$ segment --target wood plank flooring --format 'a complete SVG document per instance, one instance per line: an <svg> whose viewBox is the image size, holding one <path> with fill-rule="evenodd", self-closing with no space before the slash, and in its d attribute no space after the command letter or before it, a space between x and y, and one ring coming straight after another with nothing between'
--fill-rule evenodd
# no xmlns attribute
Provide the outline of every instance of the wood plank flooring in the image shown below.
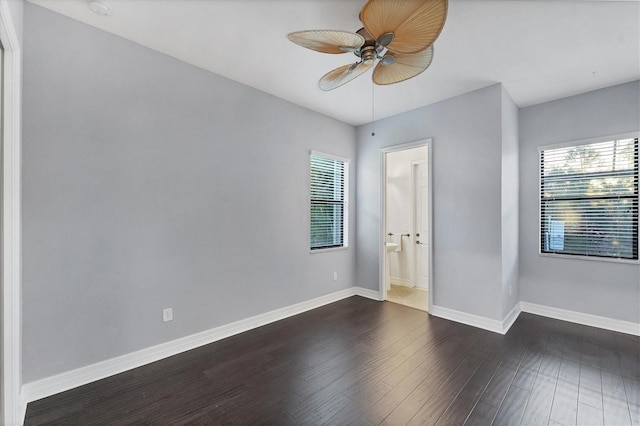
<svg viewBox="0 0 640 426"><path fill-rule="evenodd" d="M92 424L145 425L254 424L465 425L640 425L640 338L522 313L506 337L434 317L424 312L391 303L353 297L194 350L29 404L25 425L83 425Z"/></svg>

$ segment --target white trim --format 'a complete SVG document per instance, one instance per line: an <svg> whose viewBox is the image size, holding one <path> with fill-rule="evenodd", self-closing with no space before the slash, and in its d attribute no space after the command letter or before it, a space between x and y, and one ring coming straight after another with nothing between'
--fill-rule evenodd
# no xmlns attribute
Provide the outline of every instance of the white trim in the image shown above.
<svg viewBox="0 0 640 426"><path fill-rule="evenodd" d="M501 334L505 334L503 321L488 318L455 310L437 305L432 305L429 310L429 313L435 316L486 330Z"/></svg>
<svg viewBox="0 0 640 426"><path fill-rule="evenodd" d="M635 131L621 134L609 135L593 138L584 139L578 140L571 140L545 145L538 146L538 153L539 153L545 150L554 149L565 148L573 146L586 145L617 140L628 139L640 138L640 131Z"/></svg>
<svg viewBox="0 0 640 426"><path fill-rule="evenodd" d="M413 160L411 162L411 176L410 181L411 205L410 209L411 215L411 235L416 237L416 242L419 241L416 235L419 231L417 227L417 217L416 210L418 203L418 196L416 193L416 180L417 166L424 164L429 174L429 164L424 160L419 161ZM415 245L412 252L413 262L412 269L410 272L413 278L413 282L409 283L411 287L416 286L420 283L420 276L419 272L422 270L420 262L421 264L420 253L423 248L419 248ZM430 254L432 248L429 240L426 247ZM427 223L428 237L431 235L431 231L429 227L429 223ZM427 197L429 197L431 188L427 187ZM428 222L433 212L429 211L428 210ZM431 204L429 199L427 199L428 207L430 209ZM429 287L429 280L427 283L427 291ZM427 269L431 266L428 261ZM429 181L431 177L427 176L427 180ZM428 181L426 185L430 185Z"/></svg>
<svg viewBox="0 0 640 426"><path fill-rule="evenodd" d="M328 154L319 151L311 150L309 152L309 166L311 166L311 156L326 158L335 161L343 162L344 173L343 192L343 226L342 224L343 237L342 246L338 247L333 247L313 249L311 247L310 234L308 234L309 238L309 242L308 246L311 254L328 252L340 250L345 250L349 248L349 239L350 221L349 217L350 213L350 199L351 195L350 186L350 173L351 175L350 159L336 155ZM309 169L309 193L308 205L311 206L311 170ZM310 229L311 211L309 209L309 220L308 229Z"/></svg>
<svg viewBox="0 0 640 426"><path fill-rule="evenodd" d="M432 138L425 138L409 142L396 145L389 146L381 148L382 153L386 153L400 151L424 146L432 142Z"/></svg>
<svg viewBox="0 0 640 426"><path fill-rule="evenodd" d="M326 248L310 250L309 253L312 254L323 253L337 251L347 250L350 248L346 246L342 246L338 247Z"/></svg>
<svg viewBox="0 0 640 426"><path fill-rule="evenodd" d="M640 324L627 321L620 320L562 309L526 302L518 302L513 308L505 317L502 321L495 320L439 306L433 306L428 312L435 316L491 331L502 334L506 334L510 328L515 322L521 312L529 313L560 320L599 328L633 335L640 336Z"/></svg>
<svg viewBox="0 0 640 426"><path fill-rule="evenodd" d="M583 313L568 310L525 302L520 302L520 311L565 321L599 328L633 335L640 336L640 324L636 323Z"/></svg>
<svg viewBox="0 0 640 426"><path fill-rule="evenodd" d="M593 256L574 254L570 254L543 252L541 235L542 209L540 193L542 185L542 167L540 157L541 153L546 150L558 149L604 142L628 139L640 139L640 130L632 132L579 140L567 141L546 145L538 146L538 184L537 188L538 208L537 236L538 234L538 256L543 257L604 262L624 264L640 264L640 259L624 259L612 257ZM640 223L640 218L636 218L636 230Z"/></svg>
<svg viewBox="0 0 640 426"><path fill-rule="evenodd" d="M396 285L408 287L412 288L415 287L411 280L407 278L402 278L398 277L390 276L391 284Z"/></svg>
<svg viewBox="0 0 640 426"><path fill-rule="evenodd" d="M428 266L429 270L428 274L428 310L432 309L433 303L434 285L433 281L434 273L433 252L434 254L433 223L434 212L433 205L433 165L432 140L428 138L427 147L427 163L428 185L428 202L429 206L428 219L428 241L429 247Z"/></svg>
<svg viewBox="0 0 640 426"><path fill-rule="evenodd" d="M24 398L27 403L74 388L187 351L277 321L356 295L378 300L378 292L359 287L351 287L330 294L224 325L202 332L191 335L107 360L23 385Z"/></svg>
<svg viewBox="0 0 640 426"><path fill-rule="evenodd" d="M387 265L385 241L386 243L386 190L387 168L386 156L387 152L391 152L391 148L383 148L380 152L380 188L379 192L380 196L379 203L379 236L382 241L378 241L378 266L379 278L378 282L380 295L383 301L386 300L387 287L386 278L386 271Z"/></svg>
<svg viewBox="0 0 640 426"><path fill-rule="evenodd" d="M576 255L556 253L549 253L540 251L538 254L540 257L559 258L565 259L593 261L613 263L622 264L631 264L640 265L640 259L637 260L631 259L620 258L604 257L585 255Z"/></svg>
<svg viewBox="0 0 640 426"><path fill-rule="evenodd" d="M19 410L23 419L27 403L74 388L193 349L292 316L353 296L359 296L378 301L383 300L383 295L373 290L355 286L313 299L208 330L138 351L23 385L21 399L25 402ZM636 335L640 335L640 324L617 320L524 302L520 302L500 321L439 306L432 306L429 313L435 316L505 335L517 318L521 311L557 319Z"/></svg>
<svg viewBox="0 0 640 426"><path fill-rule="evenodd" d="M347 164L351 162L349 158L323 152L314 150L310 150L309 153L310 156L316 156L342 162Z"/></svg>
<svg viewBox="0 0 640 426"><path fill-rule="evenodd" d="M21 389L19 393L19 398L20 402L18 418L19 420L19 424L24 424L24 421L26 417L27 406L27 402L24 396L23 388L21 385Z"/></svg>
<svg viewBox="0 0 640 426"><path fill-rule="evenodd" d="M21 168L21 46L7 1L0 1L0 40L4 48L4 59L2 73L3 83L3 108L2 163L2 263L3 267L1 283L2 301L2 352L0 356L2 372L2 381L0 389L3 410L0 423L10 425L23 423L26 405L20 395L21 381L21 280L20 272L21 260L20 244L21 214L21 192L20 188Z"/></svg>
<svg viewBox="0 0 640 426"><path fill-rule="evenodd" d="M386 154L399 151L427 146L427 164L428 182L429 212L428 216L429 220L429 268L428 297L428 311L431 311L433 304L433 237L432 239L433 231L432 221L433 216L432 189L432 171L433 167L432 154L432 138L426 138L406 143L380 148L380 171L381 175L380 180L379 234L382 238L379 244L378 262L379 266L379 286L380 300L386 300L386 270L385 261L386 251L384 245L386 230Z"/></svg>
<svg viewBox="0 0 640 426"><path fill-rule="evenodd" d="M502 334L506 334L517 319L521 311L520 303L516 303L512 310L506 315L502 322Z"/></svg>
<svg viewBox="0 0 640 426"><path fill-rule="evenodd" d="M417 232L415 228L416 222L416 216L415 218L416 208L415 203L417 202L415 190L415 166L421 164L426 164L427 170L427 189L428 217L427 228L428 234L427 238L428 256L428 280L426 289L428 292L428 302L427 311L429 311L433 305L433 220L433 172L432 149L432 139L426 139L427 161L412 161L411 178L412 208L411 206L413 233ZM415 287L423 289L419 284L420 280L417 273L418 258L417 251L414 250L414 265L413 271Z"/></svg>
<svg viewBox="0 0 640 426"><path fill-rule="evenodd" d="M355 295L367 298L378 301L382 301L385 299L383 299L378 291L356 286L357 287L353 287L355 294Z"/></svg>
<svg viewBox="0 0 640 426"><path fill-rule="evenodd" d="M435 305L430 308L429 313L435 316L483 329L504 335L508 332L511 327L515 322L521 312L520 304L518 303L513 308L501 321L459 311Z"/></svg>

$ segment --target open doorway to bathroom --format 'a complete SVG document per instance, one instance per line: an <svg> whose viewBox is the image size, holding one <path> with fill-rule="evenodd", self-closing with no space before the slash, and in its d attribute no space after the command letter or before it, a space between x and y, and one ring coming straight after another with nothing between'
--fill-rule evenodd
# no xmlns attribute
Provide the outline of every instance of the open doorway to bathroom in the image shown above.
<svg viewBox="0 0 640 426"><path fill-rule="evenodd" d="M386 300L422 310L427 312L430 306L431 270L431 223L432 219L431 208L430 154L431 140L426 140L413 144L393 147L383 150L383 172L382 210L384 243L382 252L384 257L384 273L381 280L381 292Z"/></svg>

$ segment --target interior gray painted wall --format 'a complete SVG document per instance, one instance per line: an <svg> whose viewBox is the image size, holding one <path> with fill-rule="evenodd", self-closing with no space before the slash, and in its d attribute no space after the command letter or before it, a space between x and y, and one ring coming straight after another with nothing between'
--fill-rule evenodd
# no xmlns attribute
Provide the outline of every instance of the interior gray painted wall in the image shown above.
<svg viewBox="0 0 640 426"><path fill-rule="evenodd" d="M20 46L22 46L23 34L23 0L7 0L12 19L16 32Z"/></svg>
<svg viewBox="0 0 640 426"><path fill-rule="evenodd" d="M502 115L501 123L502 127L502 168L501 191L502 237L502 318L509 314L519 301L519 287L518 283L519 265L519 254L518 250L519 236L519 150L518 127L518 108L507 91L502 87L501 95Z"/></svg>
<svg viewBox="0 0 640 426"><path fill-rule="evenodd" d="M433 187L433 300L435 305L502 321L501 286L501 204L501 153L502 86L498 84L374 123L376 136L371 137L371 125L365 125L357 129L358 150L357 154L358 212L357 282L360 286L378 290L379 276L379 248L383 241L380 231L381 148L433 137L432 153L433 157L432 183Z"/></svg>
<svg viewBox="0 0 640 426"><path fill-rule="evenodd" d="M520 132L520 293L522 301L625 321L640 323L640 265L626 264L539 256L538 228L539 212L538 187L538 147L551 144L614 135L640 130L640 81L628 83L522 109L519 114Z"/></svg>
<svg viewBox="0 0 640 426"><path fill-rule="evenodd" d="M350 287L355 284L355 249L309 254L308 153L312 149L355 159L355 128L339 122L27 3L25 7L23 221L24 379L26 383ZM161 322L163 308L173 307L174 321ZM355 174L352 167L350 192L355 195ZM354 202L348 218L355 223ZM355 241L355 226L351 226L350 241Z"/></svg>
<svg viewBox="0 0 640 426"><path fill-rule="evenodd" d="M17 421L17 416L19 416L19 410L15 405L20 403L16 399L18 398L22 382L21 373L21 369L20 348L17 348L17 359L13 358L5 357L5 350L16 350L13 345L13 338L20 340L20 335L9 337L3 334L4 327L0 327L0 424L11 424ZM13 26L17 37L18 49L22 49L23 43L23 0L7 0L7 4L9 11L9 20ZM0 290L0 318L4 318L5 314L4 307L5 302L14 305L14 300L6 300L3 298L5 293L5 287ZM14 288L10 293L15 297L19 298L20 292L20 288ZM21 284L14 282L8 283L3 281L1 286L18 286ZM16 374L8 374L4 371L12 371ZM14 114L20 114L20 111L13 111ZM16 304L20 306L19 299ZM5 339L10 339L10 341L5 342Z"/></svg>

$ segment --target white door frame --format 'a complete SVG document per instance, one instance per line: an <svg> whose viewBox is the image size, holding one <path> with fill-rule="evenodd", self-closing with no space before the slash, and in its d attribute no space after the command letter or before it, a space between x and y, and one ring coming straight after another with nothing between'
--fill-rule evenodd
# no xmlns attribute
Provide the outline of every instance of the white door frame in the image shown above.
<svg viewBox="0 0 640 426"><path fill-rule="evenodd" d="M429 206L428 219L428 225L429 233L428 237L429 251L428 306L428 311L432 311L433 301L433 234L432 230L433 214L432 191L432 139L428 138L406 143L387 147L380 149L380 169L381 173L380 184L380 215L379 234L382 238L379 242L379 300L386 300L386 290L385 285L386 269L385 255L386 257L386 250L384 245L386 234L386 162L386 154L398 151L425 146L427 147L428 199Z"/></svg>
<svg viewBox="0 0 640 426"><path fill-rule="evenodd" d="M3 127L1 148L2 152L2 262L1 282L2 302L1 314L2 318L2 352L0 356L2 372L2 410L0 423L8 425L23 424L26 406L22 400L21 391L21 254L20 250L21 208L21 57L22 53L20 43L7 1L0 0L0 41L4 49L2 76L3 91L2 96L3 105L2 112Z"/></svg>
<svg viewBox="0 0 640 426"><path fill-rule="evenodd" d="M418 219L416 210L418 205L418 197L416 185L416 173L418 166L425 165L427 169L427 173L429 173L429 165L428 160L411 161L411 192L412 200L411 204L412 214L412 223L413 237L418 238L416 235L418 231L416 224L417 224ZM424 288L419 286L418 286L420 279L418 271L422 269L418 267L421 262L420 261L419 251L416 247L414 250L414 261L412 274L413 278L413 285L416 287ZM429 225L430 221L430 217L428 215L427 222L427 235L426 244L430 254L431 248L428 246L430 234L430 229ZM428 197L427 201L429 210L426 214L431 215L430 204L430 189L429 182L427 182ZM427 269L430 265L430 255L429 253ZM426 241L421 234L420 240Z"/></svg>

